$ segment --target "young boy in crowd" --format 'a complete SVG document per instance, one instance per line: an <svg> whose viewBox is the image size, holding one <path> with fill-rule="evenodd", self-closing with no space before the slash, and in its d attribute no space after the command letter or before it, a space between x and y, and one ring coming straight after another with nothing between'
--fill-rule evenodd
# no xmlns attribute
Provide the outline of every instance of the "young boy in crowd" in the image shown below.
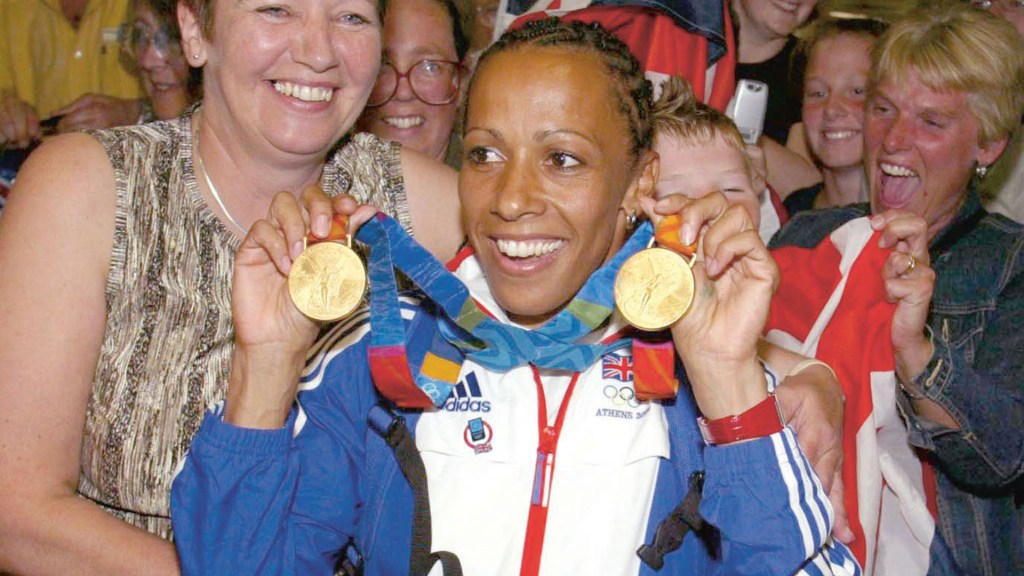
<svg viewBox="0 0 1024 576"><path fill-rule="evenodd" d="M698 198L715 191L721 191L731 203L737 203L747 208L759 230L763 241L767 243L780 226L781 219L764 179L763 170L757 168L756 163L764 161L758 150L748 149L733 121L721 112L699 101L694 95L688 83L677 77L671 77L661 85L661 93L653 108L655 138L654 147L661 159L661 170L656 189L657 199L676 193L691 198Z"/></svg>
<svg viewBox="0 0 1024 576"><path fill-rule="evenodd" d="M654 195L659 200L674 194L696 199L720 190L730 203L746 207L765 244L780 227L780 214L785 214L780 201L774 202L764 177L764 158L758 147L746 145L734 122L723 113L699 101L686 81L678 77L671 77L661 85L661 92L652 109L654 132L653 148L660 156L660 172ZM813 429L804 430L804 434L816 447L811 458L816 471L822 479L837 514L833 536L847 544L852 539L842 495L841 481L838 456L842 453L841 434L843 407L842 395L831 368L762 339L759 345L759 357L791 377L808 368L816 367L819 372L798 384L793 378L777 389L786 410L796 408L787 402L809 392L830 398L825 404L831 408L821 413L792 415L808 423L813 422ZM799 386L803 392L791 394Z"/></svg>

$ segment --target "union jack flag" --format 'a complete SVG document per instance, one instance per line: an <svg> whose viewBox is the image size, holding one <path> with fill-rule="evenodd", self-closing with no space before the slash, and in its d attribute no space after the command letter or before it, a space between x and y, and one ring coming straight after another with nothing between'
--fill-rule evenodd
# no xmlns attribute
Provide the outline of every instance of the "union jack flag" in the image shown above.
<svg viewBox="0 0 1024 576"><path fill-rule="evenodd" d="M629 382L633 381L632 358L628 356L621 356L616 353L605 354L602 358L603 378L607 379L611 378L623 382Z"/></svg>
<svg viewBox="0 0 1024 576"><path fill-rule="evenodd" d="M895 305L886 301L881 271L890 250L879 247L877 236L864 216L835 229L815 247L791 245L771 249L780 272L780 286L774 299L766 329L767 339L802 354L822 360L836 371L845 394L843 481L845 506L851 530L856 535L849 547L864 568L864 575L929 574L933 538L937 538L934 469L917 455L907 439L908 431L897 410L897 389L890 329ZM798 234L783 234L782 242L793 241Z"/></svg>

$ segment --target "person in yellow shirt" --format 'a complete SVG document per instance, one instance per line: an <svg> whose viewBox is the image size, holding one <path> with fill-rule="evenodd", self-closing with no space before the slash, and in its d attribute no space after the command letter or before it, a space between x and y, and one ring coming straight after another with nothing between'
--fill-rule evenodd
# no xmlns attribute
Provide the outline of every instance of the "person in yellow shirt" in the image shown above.
<svg viewBox="0 0 1024 576"><path fill-rule="evenodd" d="M0 147L25 148L41 136L40 121L55 116L61 117L55 128L61 132L87 128L100 128L134 123L142 112L141 91L138 79L120 53L118 27L127 20L129 0L0 0Z"/></svg>

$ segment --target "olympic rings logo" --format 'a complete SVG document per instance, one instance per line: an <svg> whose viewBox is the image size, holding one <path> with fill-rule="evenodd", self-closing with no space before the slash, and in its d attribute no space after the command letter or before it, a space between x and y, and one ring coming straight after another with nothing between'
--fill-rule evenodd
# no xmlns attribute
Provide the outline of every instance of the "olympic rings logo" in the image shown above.
<svg viewBox="0 0 1024 576"><path fill-rule="evenodd" d="M438 386L433 381L428 381L421 385L421 389L436 405L442 398L442 393ZM445 397L450 391L450 387L445 393Z"/></svg>
<svg viewBox="0 0 1024 576"><path fill-rule="evenodd" d="M638 408L641 404L636 398L635 391L630 387L626 386L619 388L610 384L604 387L603 391L605 397L611 400L614 405L619 406L627 405L631 408Z"/></svg>

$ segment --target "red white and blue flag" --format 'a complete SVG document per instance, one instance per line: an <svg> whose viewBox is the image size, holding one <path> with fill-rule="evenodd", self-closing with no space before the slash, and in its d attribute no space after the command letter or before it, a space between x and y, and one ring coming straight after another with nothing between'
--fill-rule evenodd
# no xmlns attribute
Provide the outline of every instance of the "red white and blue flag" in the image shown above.
<svg viewBox="0 0 1024 576"><path fill-rule="evenodd" d="M632 358L614 353L610 353L602 356L602 370L604 379L614 379L621 382L633 382Z"/></svg>
<svg viewBox="0 0 1024 576"><path fill-rule="evenodd" d="M496 17L495 39L507 28L521 25L525 22L549 16L559 16L564 19L599 23L626 43L656 87L669 75L681 76L691 84L696 95L711 106L724 111L735 90L735 46L727 6L720 0L501 0Z"/></svg>
<svg viewBox="0 0 1024 576"><path fill-rule="evenodd" d="M772 250L780 269L781 281L773 303L766 330L768 339L798 353L823 360L835 370L846 396L843 436L845 505L856 540L849 546L867 575L926 574L929 562L929 547L935 531L934 473L930 466L919 459L907 441L907 433L896 407L897 387L891 338L891 323L894 305L885 300L881 271L889 251L881 249L867 218L855 219L838 228L815 248L783 247Z"/></svg>

